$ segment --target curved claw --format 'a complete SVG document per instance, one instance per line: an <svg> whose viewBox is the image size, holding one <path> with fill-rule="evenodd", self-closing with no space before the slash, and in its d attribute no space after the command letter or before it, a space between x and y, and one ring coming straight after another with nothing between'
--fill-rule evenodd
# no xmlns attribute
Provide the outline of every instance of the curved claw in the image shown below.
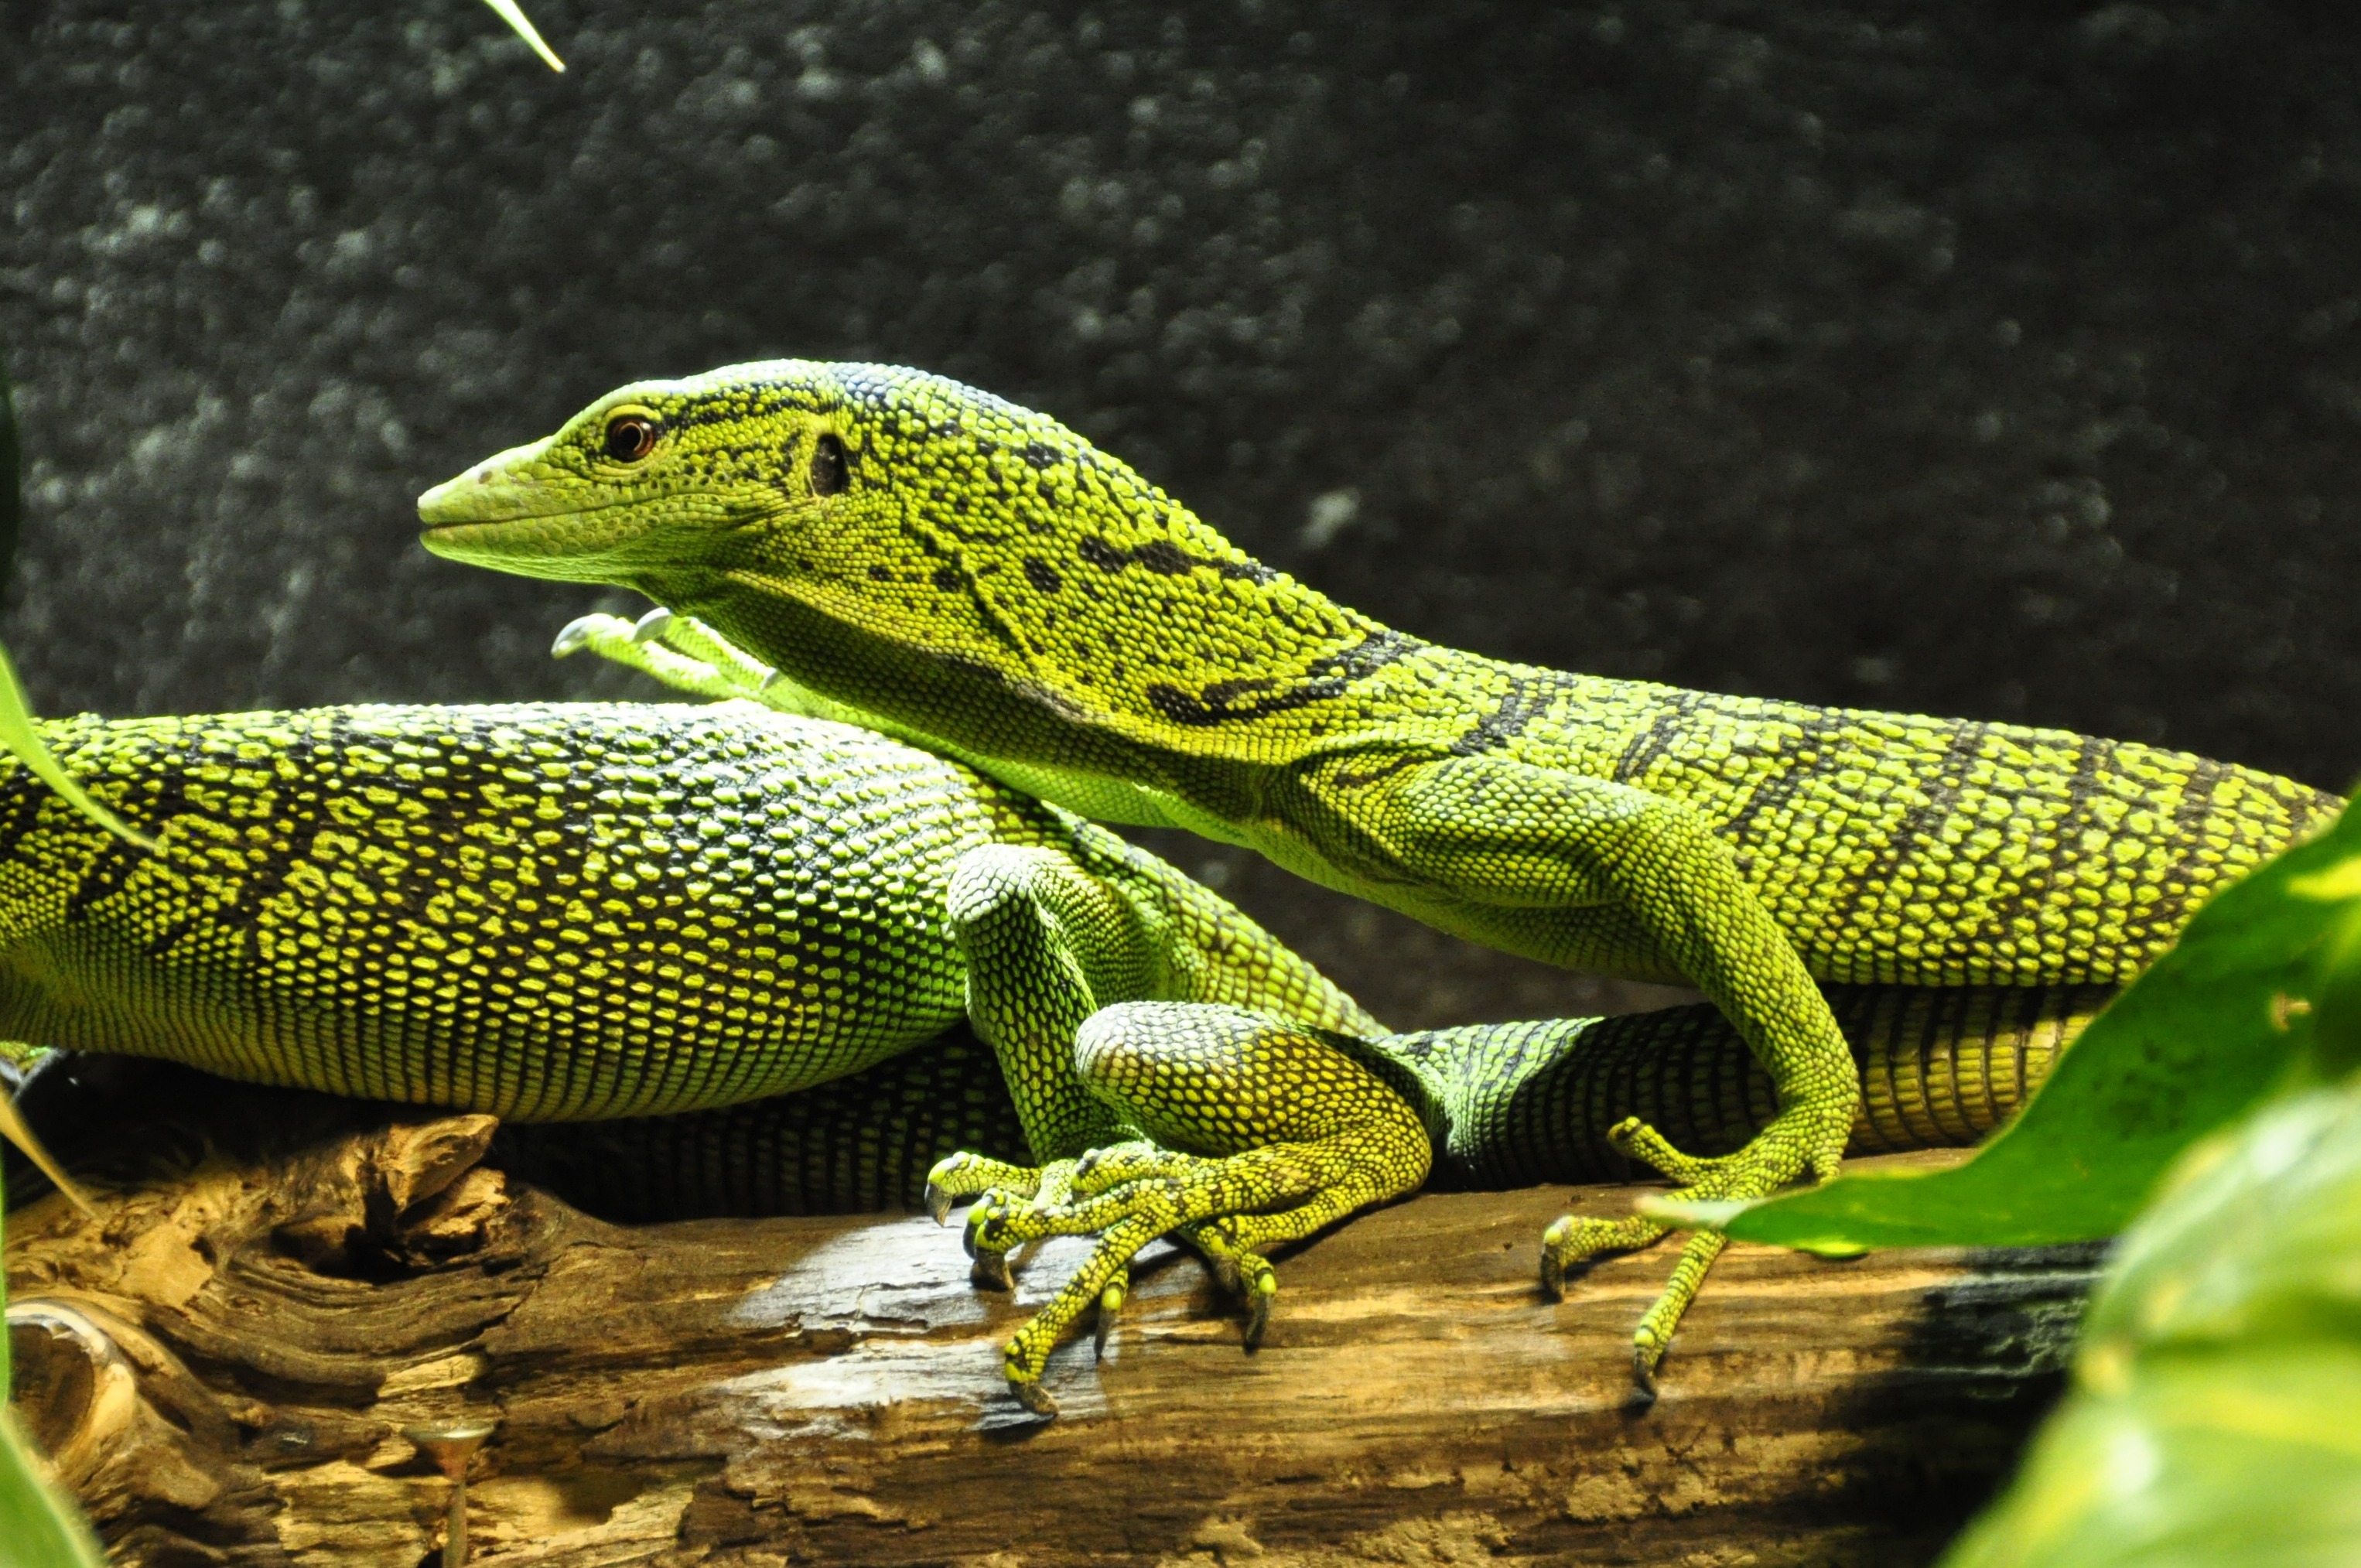
<svg viewBox="0 0 2361 1568"><path fill-rule="evenodd" d="M1652 1408L1658 1398L1656 1369L1664 1353L1664 1345L1635 1342L1632 1365L1632 1387L1629 1402L1631 1409L1642 1410Z"/></svg>
<svg viewBox="0 0 2361 1568"><path fill-rule="evenodd" d="M1546 1230L1543 1238L1540 1266L1540 1286L1545 1297L1554 1302L1565 1298L1567 1259L1573 1249L1574 1216L1561 1216Z"/></svg>
<svg viewBox="0 0 2361 1568"><path fill-rule="evenodd" d="M596 630L606 618L598 613L576 618L560 630L554 640L550 652L553 658L565 658L589 645Z"/></svg>
<svg viewBox="0 0 2361 1568"><path fill-rule="evenodd" d="M1053 1419L1058 1413L1058 1406L1038 1380L1021 1379L1012 1376L1007 1379L1009 1390L1019 1405L1029 1412L1041 1417Z"/></svg>
<svg viewBox="0 0 2361 1568"><path fill-rule="evenodd" d="M1013 1282L1005 1252L986 1249L973 1252L971 1271L971 1282L977 1287L1003 1291L1013 1291Z"/></svg>
<svg viewBox="0 0 2361 1568"><path fill-rule="evenodd" d="M938 1163L929 1173L924 1194L924 1203L938 1225L947 1225L957 1196L943 1185L943 1179L964 1168L970 1158L965 1152L956 1152Z"/></svg>
<svg viewBox="0 0 2361 1568"><path fill-rule="evenodd" d="M631 639L634 643L643 643L659 639L675 618L674 611L659 605L645 613L633 624Z"/></svg>
<svg viewBox="0 0 2361 1568"><path fill-rule="evenodd" d="M1093 1361L1104 1360L1108 1343L1127 1294L1126 1281L1119 1277L1108 1284L1101 1293L1093 1326Z"/></svg>
<svg viewBox="0 0 2361 1568"><path fill-rule="evenodd" d="M1268 1324L1278 1288L1276 1273L1266 1262L1252 1277L1246 1291L1246 1315L1242 1329L1244 1348L1249 1353L1258 1348Z"/></svg>

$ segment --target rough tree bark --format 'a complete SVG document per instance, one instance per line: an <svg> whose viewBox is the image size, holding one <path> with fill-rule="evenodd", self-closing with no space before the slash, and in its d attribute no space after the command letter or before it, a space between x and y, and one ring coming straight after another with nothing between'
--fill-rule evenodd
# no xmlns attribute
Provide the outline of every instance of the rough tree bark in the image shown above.
<svg viewBox="0 0 2361 1568"><path fill-rule="evenodd" d="M1625 1408L1627 1334L1672 1260L1669 1248L1601 1266L1560 1306L1535 1290L1536 1240L1565 1190L1428 1195L1345 1225L1287 1259L1268 1343L1250 1357L1195 1259L1158 1247L1101 1365L1086 1339L1061 1351L1049 1374L1061 1419L1026 1418L998 1384L995 1343L1078 1256L1079 1244L1051 1244L1022 1266L1015 1300L972 1290L955 1235L917 1216L609 1226L488 1166L489 1118L397 1118L314 1099L236 1091L202 1132L141 1135L150 1174L104 1194L96 1224L50 1197L11 1220L8 1263L20 1409L126 1564L419 1564L438 1543L448 1484L399 1431L412 1423L480 1412L500 1424L472 1469L470 1540L478 1560L518 1564L1061 1563L1894 1563L1926 1559L1994 1481L2053 1388L2093 1255L1892 1254L1839 1265L1733 1245L1684 1329L1653 1411ZM1624 1190L1597 1187L1576 1203L1613 1212Z"/></svg>

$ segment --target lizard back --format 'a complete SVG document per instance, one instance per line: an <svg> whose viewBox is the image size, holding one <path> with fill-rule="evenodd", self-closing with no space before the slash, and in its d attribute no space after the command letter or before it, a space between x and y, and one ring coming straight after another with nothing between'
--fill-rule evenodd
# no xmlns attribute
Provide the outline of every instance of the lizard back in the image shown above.
<svg viewBox="0 0 2361 1568"><path fill-rule="evenodd" d="M2299 839L2341 803L2297 782L2155 747L2034 729L1729 696L1506 663L1402 634L1253 559L1161 489L1054 419L935 376L899 367L774 360L618 389L542 441L499 455L420 499L430 550L530 575L632 586L712 628L827 700L1045 799L1106 821L1170 824L1258 849L1290 869L1489 945L1556 962L1669 980L1681 971L1573 891L1559 905L1484 901L1422 877L1396 850L1404 825L1383 798L1411 769L1477 759L1528 764L1557 778L1499 779L1485 811L1461 809L1452 830L1481 832L1516 817L1527 837L1564 844L1585 808L1551 822L1550 790L1574 779L1620 784L1696 810L1819 981L1938 984L2122 983L2155 957L2214 888Z"/></svg>
<svg viewBox="0 0 2361 1568"><path fill-rule="evenodd" d="M2048 729L1722 695L1509 664L1441 648L1409 652L1370 685L1371 727L1341 713L1304 742L1307 751L1439 759L1486 754L1631 786L1689 805L1710 824L1818 980L1842 984L2124 984L2158 956L2212 893L2328 823L2344 804L2337 796L2286 778L2164 748ZM1380 770L1364 762L1327 775L1345 795Z"/></svg>

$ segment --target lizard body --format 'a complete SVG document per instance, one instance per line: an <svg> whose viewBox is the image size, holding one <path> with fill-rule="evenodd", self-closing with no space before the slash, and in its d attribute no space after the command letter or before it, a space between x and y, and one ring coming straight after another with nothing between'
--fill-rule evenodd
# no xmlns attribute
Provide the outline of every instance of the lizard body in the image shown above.
<svg viewBox="0 0 2361 1568"><path fill-rule="evenodd" d="M1705 1198L1749 1197L1836 1169L1859 1091L1818 981L1930 985L2122 983L2157 955L2207 894L2322 823L2339 803L2301 784L2179 752L2049 730L1702 694L1497 662L1399 633L1253 560L1163 492L1053 420L941 378L890 367L776 360L626 387L594 402L549 438L498 455L420 499L429 549L517 573L635 587L769 664L804 700L965 762L1015 787L1104 821L1175 825L1257 849L1290 870L1497 948L1611 974L1696 983L1756 1051L1778 1089L1781 1113L1741 1153L1706 1159L1680 1152L1643 1124L1620 1129L1623 1144ZM1720 1239L1700 1233L1635 1338L1635 1372L1644 1386ZM1661 1225L1563 1221L1547 1238L1545 1278L1586 1255L1653 1239Z"/></svg>
<svg viewBox="0 0 2361 1568"><path fill-rule="evenodd" d="M868 1069L813 1089L718 1110L577 1126L510 1127L501 1136L532 1175L607 1217L631 1220L839 1212L920 1206L928 1174L939 1158L966 1148L1014 1162L1026 1153L1016 1113L988 1048L959 1028ZM1435 1162L1428 1185L1475 1190L1630 1179L1633 1170L1607 1135L1625 1115L1641 1115L1683 1144L1714 1153L1735 1151L1776 1113L1773 1084L1717 1009L1702 1003L1637 1014L1477 1025L1339 1040L1407 1093L1427 1131ZM1875 1154L1971 1145L2010 1119L2112 992L2103 987L1918 989L1835 987L1829 994L1864 1089L1847 1153ZM1242 1027L1237 1017L1188 1004L1131 1003L1104 1026L1147 1036ZM1203 1146L1230 1151L1246 1146L1234 1138Z"/></svg>
<svg viewBox="0 0 2361 1568"><path fill-rule="evenodd" d="M1268 1269L1251 1251L1418 1185L1434 1157L1449 1179L1480 1186L1622 1175L1605 1129L1636 1113L1708 1149L1737 1148L1774 1113L1773 1083L1716 1010L1389 1035L1280 944L1153 856L956 765L868 732L752 707L580 705L335 709L44 725L64 764L160 847L130 848L14 764L0 764L0 1038L167 1058L239 1079L591 1127L512 1126L503 1137L564 1189L625 1216L842 1211L912 1202L956 1150L995 1175L1018 1159L1069 1163L1016 1227L1087 1225L1114 1166L1076 1161L1091 1145L1147 1131L1224 1174L1202 1213L1138 1215L1011 1345L1032 1384L1060 1331L1114 1288L1144 1234L1177 1229L1267 1303ZM2103 992L1959 991L1941 1007L1886 987L1839 998L1867 1095L1852 1139L1862 1149L1972 1141L2010 1114ZM1058 898L1060 878L1112 891L1107 902ZM1211 1070L1232 1071L1239 1091L1207 1101L1201 1085ZM1019 896L992 896L1014 869Z"/></svg>
<svg viewBox="0 0 2361 1568"><path fill-rule="evenodd" d="M1024 911L1052 927L1064 912L1026 904L1025 877L1036 866L1087 887L1090 952L1052 951L1084 996L1224 1000L1364 1032L1376 1023L1305 963L1208 891L1115 836L873 732L752 708L590 705L349 708L44 725L45 736L69 769L159 841L154 855L115 839L12 762L0 776L0 1036L62 1048L139 1050L252 1081L478 1111L523 1122L603 1119L726 1105L842 1079L931 1038L964 1016L983 1017L1043 1152L1077 1141L1055 1072L1071 1036L1036 1027L1025 1009L1070 978L1021 947L975 954L997 913L989 894L1013 879ZM958 896L972 905L964 923L945 915Z"/></svg>

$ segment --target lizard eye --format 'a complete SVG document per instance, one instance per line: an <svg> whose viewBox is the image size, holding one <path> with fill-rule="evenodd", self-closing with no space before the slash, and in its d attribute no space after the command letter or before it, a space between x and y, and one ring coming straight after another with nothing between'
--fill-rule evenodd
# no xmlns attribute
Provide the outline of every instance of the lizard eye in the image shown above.
<svg viewBox="0 0 2361 1568"><path fill-rule="evenodd" d="M612 460L628 464L637 463L650 455L656 445L659 429L654 421L642 414L623 414L610 421L605 430L605 452Z"/></svg>
<svg viewBox="0 0 2361 1568"><path fill-rule="evenodd" d="M835 434L824 433L816 442L811 460L810 483L813 495L824 497L839 494L849 488L850 480L848 457L841 441Z"/></svg>

